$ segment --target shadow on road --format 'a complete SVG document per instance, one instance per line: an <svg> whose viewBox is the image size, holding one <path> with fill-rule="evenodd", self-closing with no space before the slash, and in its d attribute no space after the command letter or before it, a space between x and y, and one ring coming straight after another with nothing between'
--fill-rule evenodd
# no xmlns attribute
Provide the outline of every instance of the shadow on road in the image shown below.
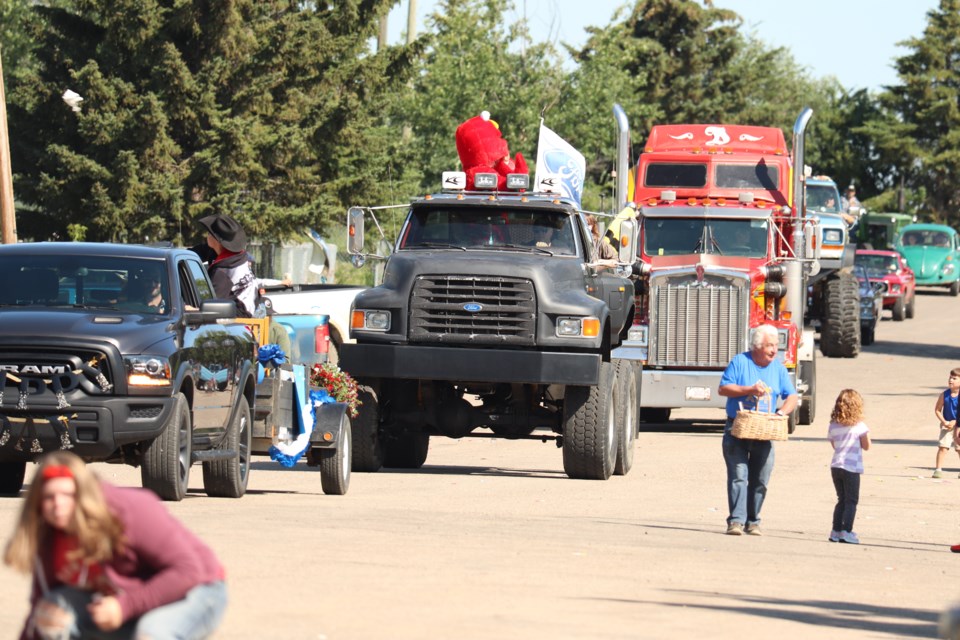
<svg viewBox="0 0 960 640"><path fill-rule="evenodd" d="M567 475L562 471L551 469L506 469L498 467L478 466L426 465L419 469L399 469L383 467L378 473L399 474L434 475L475 475L488 476L560 479L567 480Z"/></svg>
<svg viewBox="0 0 960 640"><path fill-rule="evenodd" d="M939 613L934 611L873 605L831 600L798 600L686 590L667 590L679 596L680 602L661 602L612 598L603 600L674 607L688 610L694 608L710 611L725 611L780 620L790 620L823 628L853 629L876 633L881 636L927 638L936 638ZM690 601L694 598L701 599L714 599L718 598L739 600L741 604L699 604ZM824 632L818 629L817 635Z"/></svg>
<svg viewBox="0 0 960 640"><path fill-rule="evenodd" d="M674 419L667 422L656 423L654 422L641 422L639 429L640 432L680 433L694 433L717 434L722 433L726 422L722 419L717 420L695 419Z"/></svg>

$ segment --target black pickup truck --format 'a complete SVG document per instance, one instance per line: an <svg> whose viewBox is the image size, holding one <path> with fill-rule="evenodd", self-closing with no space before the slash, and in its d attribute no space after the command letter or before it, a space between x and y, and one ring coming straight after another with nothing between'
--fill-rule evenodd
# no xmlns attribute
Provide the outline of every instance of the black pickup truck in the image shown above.
<svg viewBox="0 0 960 640"><path fill-rule="evenodd" d="M51 449L70 448L85 460L140 465L143 485L169 501L185 496L191 464L202 461L204 490L211 496L240 497L245 493L249 474L251 408L255 398L255 347L251 329L234 321L234 303L215 299L210 279L197 255L190 250L90 243L29 243L0 246L0 267L7 280L0 297L0 494L17 494L23 485L26 464Z"/></svg>
<svg viewBox="0 0 960 640"><path fill-rule="evenodd" d="M636 373L629 362L615 362L610 355L632 323L634 287L615 265L599 263L585 216L573 201L551 195L511 192L461 192L436 194L412 201L383 274L383 283L356 295L350 336L357 342L342 345L341 367L359 380L363 405L354 424L353 470L375 471L382 467L419 468L426 460L430 436L554 439L563 450L564 471L572 478L603 479L630 471L636 421ZM356 265L365 262L363 228L375 209L355 207L348 212L348 248ZM631 237L620 253L628 263L636 246Z"/></svg>

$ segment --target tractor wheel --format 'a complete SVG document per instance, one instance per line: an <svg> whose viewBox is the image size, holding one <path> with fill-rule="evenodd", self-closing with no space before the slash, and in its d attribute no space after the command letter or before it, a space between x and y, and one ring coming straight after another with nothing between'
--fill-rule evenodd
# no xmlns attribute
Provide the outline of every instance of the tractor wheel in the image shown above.
<svg viewBox="0 0 960 640"><path fill-rule="evenodd" d="M860 320L859 283L851 273L841 272L838 276L829 279L823 283L823 315L820 334L820 349L824 356L852 358L859 354L861 345Z"/></svg>

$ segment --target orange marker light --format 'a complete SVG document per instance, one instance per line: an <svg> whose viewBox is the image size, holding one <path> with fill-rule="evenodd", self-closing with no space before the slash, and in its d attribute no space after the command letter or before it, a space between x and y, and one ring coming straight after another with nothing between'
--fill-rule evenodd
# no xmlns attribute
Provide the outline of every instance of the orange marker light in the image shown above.
<svg viewBox="0 0 960 640"><path fill-rule="evenodd" d="M364 326L365 315L363 311L359 311L355 310L352 314L351 323L351 328L363 328Z"/></svg>
<svg viewBox="0 0 960 640"><path fill-rule="evenodd" d="M582 332L585 337L595 337L599 335L600 331L600 324L599 319L593 318L584 318L582 325Z"/></svg>

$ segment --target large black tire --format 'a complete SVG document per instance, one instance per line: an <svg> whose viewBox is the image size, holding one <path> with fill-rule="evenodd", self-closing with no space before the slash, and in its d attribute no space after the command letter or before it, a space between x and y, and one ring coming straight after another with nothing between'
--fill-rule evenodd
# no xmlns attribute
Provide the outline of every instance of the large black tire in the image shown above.
<svg viewBox="0 0 960 640"><path fill-rule="evenodd" d="M226 437L221 449L236 451L238 455L234 458L204 462L202 465L204 489L208 496L217 497L240 498L246 493L250 468L252 441L251 414L246 398L242 398L234 417L228 426Z"/></svg>
<svg viewBox="0 0 960 640"><path fill-rule="evenodd" d="M617 425L614 413L614 368L611 362L601 362L599 382L596 386L567 386L563 412L563 463L565 471L570 478L606 480L612 474L616 462L617 446Z"/></svg>
<svg viewBox="0 0 960 640"><path fill-rule="evenodd" d="M144 452L141 469L141 478L143 487L151 490L164 500L179 501L185 496L188 486L192 449L192 435L190 411L187 400L181 392L175 395L174 407L170 419L160 435L149 444Z"/></svg>
<svg viewBox="0 0 960 640"><path fill-rule="evenodd" d="M915 311L916 293L914 292L906 306L906 317L909 319L913 319L915 316Z"/></svg>
<svg viewBox="0 0 960 640"><path fill-rule="evenodd" d="M638 423L638 411L636 379L633 363L629 360L619 359L616 364L615 373L614 402L614 409L617 422L617 449L614 475L626 475L633 466L634 452Z"/></svg>
<svg viewBox="0 0 960 640"><path fill-rule="evenodd" d="M404 433L396 437L383 439L382 443L383 449L383 466L388 468L417 469L422 467L428 455L429 443L429 435L421 432Z"/></svg>
<svg viewBox="0 0 960 640"><path fill-rule="evenodd" d="M322 451L320 465L321 485L324 493L328 495L345 495L348 490L351 476L352 444L352 436L350 420L345 415L341 427L342 438L337 444L336 450Z"/></svg>
<svg viewBox="0 0 960 640"><path fill-rule="evenodd" d="M22 488L25 480L26 462L20 461L18 462L6 462L0 463L0 496L17 496Z"/></svg>
<svg viewBox="0 0 960 640"><path fill-rule="evenodd" d="M861 341L859 311L859 285L852 273L840 272L837 277L830 278L823 283L822 319L820 334L820 350L824 356L851 358L855 357L860 353Z"/></svg>
<svg viewBox="0 0 960 640"><path fill-rule="evenodd" d="M955 297L960 293L960 279L952 283L949 288L949 295Z"/></svg>
<svg viewBox="0 0 960 640"><path fill-rule="evenodd" d="M797 418L796 422L801 425L812 425L815 419L816 399L816 355L814 354L813 360L808 362L800 362L799 367L798 378L807 384L808 392L801 396L801 405L797 412Z"/></svg>
<svg viewBox="0 0 960 640"><path fill-rule="evenodd" d="M892 317L894 321L902 321L906 319L906 307L905 302L903 296L897 298L892 309Z"/></svg>
<svg viewBox="0 0 960 640"><path fill-rule="evenodd" d="M352 420L352 450L351 463L352 471L359 472L377 472L383 465L383 450L379 431L380 427L380 408L378 395L370 389L365 387L359 387L358 398L361 403L358 409L358 416Z"/></svg>

